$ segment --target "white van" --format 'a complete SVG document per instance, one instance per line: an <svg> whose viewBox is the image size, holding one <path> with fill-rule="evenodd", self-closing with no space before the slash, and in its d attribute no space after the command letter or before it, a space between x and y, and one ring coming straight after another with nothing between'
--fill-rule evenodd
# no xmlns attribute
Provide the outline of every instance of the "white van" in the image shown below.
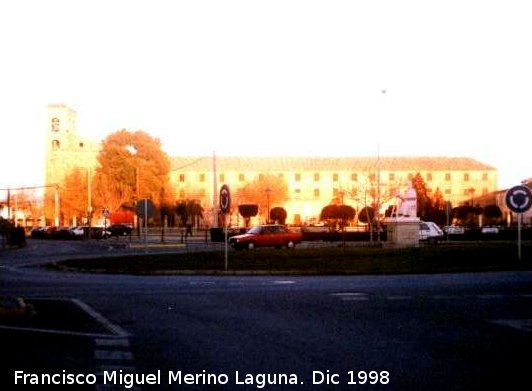
<svg viewBox="0 0 532 391"><path fill-rule="evenodd" d="M424 241L432 242L436 243L444 238L444 233L435 222L430 222L420 221L419 240Z"/></svg>

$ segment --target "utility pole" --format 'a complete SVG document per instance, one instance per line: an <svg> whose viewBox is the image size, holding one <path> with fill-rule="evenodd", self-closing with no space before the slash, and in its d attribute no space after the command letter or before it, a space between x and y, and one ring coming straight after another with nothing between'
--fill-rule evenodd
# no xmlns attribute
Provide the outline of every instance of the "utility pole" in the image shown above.
<svg viewBox="0 0 532 391"><path fill-rule="evenodd" d="M217 197L218 193L217 176L217 169L215 151L213 151L212 161L213 181L213 186L212 209L212 224L213 228L217 228L218 226L218 218L217 214L218 206Z"/></svg>

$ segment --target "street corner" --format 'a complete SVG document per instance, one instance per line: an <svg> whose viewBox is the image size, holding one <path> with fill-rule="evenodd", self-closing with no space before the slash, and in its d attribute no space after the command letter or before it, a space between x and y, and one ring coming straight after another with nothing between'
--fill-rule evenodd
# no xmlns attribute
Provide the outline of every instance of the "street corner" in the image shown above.
<svg viewBox="0 0 532 391"><path fill-rule="evenodd" d="M2 305L0 312L0 329L5 331L9 330L21 332L36 332L63 335L71 335L95 337L114 337L128 335L125 331L108 320L89 306L80 300L67 298L37 298L1 297Z"/></svg>

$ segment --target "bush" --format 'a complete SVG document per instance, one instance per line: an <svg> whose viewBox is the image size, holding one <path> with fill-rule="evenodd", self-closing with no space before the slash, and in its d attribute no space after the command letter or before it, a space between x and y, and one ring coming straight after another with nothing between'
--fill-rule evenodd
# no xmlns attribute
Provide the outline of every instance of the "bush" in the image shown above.
<svg viewBox="0 0 532 391"><path fill-rule="evenodd" d="M26 244L26 235L25 231L23 227L13 227L15 228L11 228L8 232L7 239L7 244L11 246L24 247Z"/></svg>

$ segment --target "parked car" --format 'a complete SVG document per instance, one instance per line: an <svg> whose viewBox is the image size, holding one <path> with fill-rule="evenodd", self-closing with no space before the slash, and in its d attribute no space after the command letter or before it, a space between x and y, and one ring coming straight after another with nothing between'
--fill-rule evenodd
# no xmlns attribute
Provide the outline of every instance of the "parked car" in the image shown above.
<svg viewBox="0 0 532 391"><path fill-rule="evenodd" d="M484 234L498 234L499 232L499 231L498 227L494 227L486 226L481 228L481 233Z"/></svg>
<svg viewBox="0 0 532 391"><path fill-rule="evenodd" d="M128 224L114 224L110 226L106 229L111 233L111 236L127 236L131 235L133 228L133 226Z"/></svg>
<svg viewBox="0 0 532 391"><path fill-rule="evenodd" d="M82 239L86 237L86 229L88 229L88 227L81 226L77 226L75 227L71 227L70 230L71 234L73 239Z"/></svg>
<svg viewBox="0 0 532 391"><path fill-rule="evenodd" d="M106 228L99 226L93 226L91 227L90 228L90 237L94 239L106 239L111 237L111 230L110 232L107 226Z"/></svg>
<svg viewBox="0 0 532 391"><path fill-rule="evenodd" d="M428 222L422 221L420 222L419 237L419 241L424 241L436 243L444 238L444 233L437 224L433 222Z"/></svg>
<svg viewBox="0 0 532 391"><path fill-rule="evenodd" d="M253 227L243 234L230 237L228 242L234 249L253 249L256 247L271 247L280 248L285 247L290 248L294 248L296 244L300 243L302 239L302 234L299 232L292 231L283 225L261 225Z"/></svg>
<svg viewBox="0 0 532 391"><path fill-rule="evenodd" d="M452 225L444 227L444 231L450 235L458 235L465 234L465 229L463 226L455 225Z"/></svg>

